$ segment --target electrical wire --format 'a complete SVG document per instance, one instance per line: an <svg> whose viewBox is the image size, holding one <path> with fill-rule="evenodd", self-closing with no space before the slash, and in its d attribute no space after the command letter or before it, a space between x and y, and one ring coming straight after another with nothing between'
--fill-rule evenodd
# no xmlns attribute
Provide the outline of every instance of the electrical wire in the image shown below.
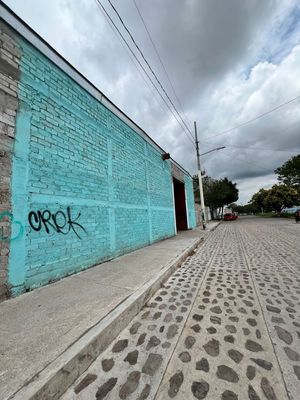
<svg viewBox="0 0 300 400"><path fill-rule="evenodd" d="M184 109L180 100L177 94L173 84L167 71L165 66L159 53L156 45L153 39L144 19L138 6L136 2L136 0L133 0L133 2L141 20L144 27L148 35L150 41L156 54L161 65L164 71L171 88L175 97L177 101L186 120L188 121L188 119L184 111Z"/></svg>
<svg viewBox="0 0 300 400"><path fill-rule="evenodd" d="M255 162L254 164L254 162L250 162L246 160L239 158L235 155L234 160L240 161L241 163L245 163L250 165L253 166L257 167L262 170L266 171L270 174L273 173L269 170L271 169L268 169L260 165ZM232 156L223 153L223 155L224 155L232 160Z"/></svg>
<svg viewBox="0 0 300 400"><path fill-rule="evenodd" d="M235 148L246 150L253 150L251 151L260 150L266 151L279 152L287 152L291 150L289 149L276 149L266 148L256 147L246 146L248 147L242 146L230 145L226 145L226 147Z"/></svg>
<svg viewBox="0 0 300 400"><path fill-rule="evenodd" d="M103 5L100 0L94 0L100 9L100 6L102 10L105 14L120 36L128 49L144 72L161 98L168 108L176 120L183 130L183 131L187 136L194 146L194 140L191 140L189 136L187 135L186 131L174 113L165 99L162 95L144 67L133 51L115 23Z"/></svg>
<svg viewBox="0 0 300 400"><path fill-rule="evenodd" d="M245 146L231 145L225 144L224 146L227 148L236 148L241 149L246 151L249 150L262 150L266 151L283 152L289 151L291 150L283 149L275 149L260 147ZM202 143L208 144L210 143L205 141L205 142ZM217 143L216 145L218 145Z"/></svg>
<svg viewBox="0 0 300 400"><path fill-rule="evenodd" d="M209 135L203 138L203 139L207 138L211 138L219 136L232 132L232 131L237 129L240 127L244 126L257 120L264 117L269 114L293 102L299 99L300 99L300 95L298 95L298 96L281 104L270 110L261 114L260 114L255 117L236 126L226 130L214 135Z"/></svg>
<svg viewBox="0 0 300 400"><path fill-rule="evenodd" d="M178 111L176 107L161 83L153 69L147 60L139 46L117 10L110 0L108 0L111 7L119 19L134 45L151 72L159 86L172 106L176 113L180 119L180 122L177 117L149 75L124 37L103 5L100 0L95 0L98 6L100 7L116 30L129 50L136 60L167 107L194 146L194 137L190 129ZM251 119L233 127L214 135L205 136L204 138L214 138L226 134L266 116L275 111L299 99L300 95L289 100L268 111L258 115ZM145 22L135 0L133 0L135 6L140 17L151 42L159 60L163 68L174 94L174 95L183 111L182 105L178 97L165 67ZM274 149L260 148L247 146L247 149L273 151L285 151L281 149ZM227 145L227 147L238 148L240 146L231 145Z"/></svg>
<svg viewBox="0 0 300 400"><path fill-rule="evenodd" d="M267 171L270 175L273 171L273 170L271 171L267 168L261 165L257 164L257 162L251 162L245 159L243 159L239 158L235 153L234 160L240 161L238 162L243 163L245 163L255 167L257 167L262 170ZM233 157L225 153L222 153L222 155L231 159L232 161L233 159ZM224 149L226 149L231 146L228 146L226 144L226 148ZM201 162L204 164L205 160ZM286 151L288 151L287 149Z"/></svg>
<svg viewBox="0 0 300 400"><path fill-rule="evenodd" d="M131 40L151 72L160 87L169 101L172 106L190 135L193 139L194 141L194 137L190 129L187 125L183 118L181 116L173 102L170 98L159 79L140 48L136 42L133 36L124 22L122 18L117 10L110 0L108 0L108 1L114 12L115 12L119 19L122 25L128 34Z"/></svg>
<svg viewBox="0 0 300 400"><path fill-rule="evenodd" d="M99 6L96 0L96 5L97 5L100 11L110 27L113 33L119 41L127 53L131 61L137 70L140 76L143 80L157 101L163 111L166 111L165 104L161 102L161 101L157 96L157 95L141 71L133 57L131 55L124 43L120 38L116 32L112 24L105 13L103 11Z"/></svg>
<svg viewBox="0 0 300 400"><path fill-rule="evenodd" d="M246 145L242 146L235 145L223 143L218 143L207 141L206 140L201 143L204 143L210 146L212 145L223 146L223 145L230 148L237 148L242 149L246 151L249 149L250 150L262 150L267 151L282 152L286 152L291 150L289 149L278 149L261 147L251 146ZM281 134L288 131L296 126L300 124L300 121L297 121L297 122L287 127L283 130L282 129Z"/></svg>

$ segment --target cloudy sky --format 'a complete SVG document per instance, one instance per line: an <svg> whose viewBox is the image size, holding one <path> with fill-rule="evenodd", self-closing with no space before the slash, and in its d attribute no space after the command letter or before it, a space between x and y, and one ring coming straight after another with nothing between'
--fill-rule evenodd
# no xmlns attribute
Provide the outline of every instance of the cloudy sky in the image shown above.
<svg viewBox="0 0 300 400"><path fill-rule="evenodd" d="M300 99L289 104L253 122L224 134L220 133L254 118L300 95L300 2L296 0L111 0L117 9L186 123L193 131L193 120L197 121L202 153L221 145L227 148L203 157L203 165L208 175L217 178L226 177L237 182L240 190L240 203L246 203L254 192L262 187L269 188L276 180L273 170L293 155L300 153ZM141 73L94 0L4 0L10 7L140 126L176 160L192 174L196 172L195 152L192 141L180 126L145 76ZM167 71L176 93L176 97L147 33L139 13L142 17ZM107 0L100 0L126 38L130 41Z"/></svg>

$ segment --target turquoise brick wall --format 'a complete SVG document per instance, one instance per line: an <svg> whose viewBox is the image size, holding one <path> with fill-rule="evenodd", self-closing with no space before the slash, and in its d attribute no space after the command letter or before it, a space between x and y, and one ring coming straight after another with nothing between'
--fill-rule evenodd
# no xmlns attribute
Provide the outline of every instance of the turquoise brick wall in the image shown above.
<svg viewBox="0 0 300 400"><path fill-rule="evenodd" d="M189 229L192 229L196 227L196 220L195 203L194 199L193 182L191 177L185 174L184 179L185 186L186 200L187 207L188 221L188 225Z"/></svg>
<svg viewBox="0 0 300 400"><path fill-rule="evenodd" d="M13 158L12 177L12 204L14 218L24 225L24 234L17 240L11 242L9 264L9 284L14 295L60 278L121 254L173 235L175 230L173 206L171 165L169 160L163 161L159 152L127 125L25 40L18 38L21 51L20 69L21 73L18 87L19 107L16 119L16 141ZM195 227L194 200L190 178L186 178L187 201L189 210L189 227ZM31 214L31 226L28 218ZM40 215L45 219L41 223ZM52 220L56 217L56 226Z"/></svg>

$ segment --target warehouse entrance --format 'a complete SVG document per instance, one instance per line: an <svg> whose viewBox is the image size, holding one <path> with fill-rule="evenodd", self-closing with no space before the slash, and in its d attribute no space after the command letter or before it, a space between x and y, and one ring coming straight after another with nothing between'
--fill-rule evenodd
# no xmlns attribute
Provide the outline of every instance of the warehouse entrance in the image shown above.
<svg viewBox="0 0 300 400"><path fill-rule="evenodd" d="M174 192L175 211L176 219L176 223L177 231L182 230L188 230L187 219L186 204L184 183L181 182L173 178Z"/></svg>

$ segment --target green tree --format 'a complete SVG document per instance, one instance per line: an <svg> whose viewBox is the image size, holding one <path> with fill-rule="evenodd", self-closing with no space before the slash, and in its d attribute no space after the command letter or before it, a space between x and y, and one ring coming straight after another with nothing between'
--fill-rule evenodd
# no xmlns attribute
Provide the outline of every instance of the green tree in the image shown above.
<svg viewBox="0 0 300 400"><path fill-rule="evenodd" d="M292 157L287 161L280 167L278 167L275 171L275 173L279 175L278 178L279 181L289 186L296 186L300 189L300 154L297 155L293 157Z"/></svg>
<svg viewBox="0 0 300 400"><path fill-rule="evenodd" d="M264 204L267 208L280 213L282 209L287 207L291 207L297 204L299 200L299 194L297 190L292 187L288 186L284 184L280 184L278 185L274 185L271 189L267 191L266 197L264 199Z"/></svg>
<svg viewBox="0 0 300 400"><path fill-rule="evenodd" d="M244 205L240 205L233 203L234 204L230 204L229 207L230 208L235 212L239 213L240 214L253 214L261 210L254 205L255 204L249 203Z"/></svg>
<svg viewBox="0 0 300 400"><path fill-rule="evenodd" d="M206 205L210 208L210 212L212 217L212 219L214 219L217 209L221 207L222 206L223 198L223 188L219 180L215 180L207 176L203 183L204 197Z"/></svg>
<svg viewBox="0 0 300 400"><path fill-rule="evenodd" d="M269 190L264 189L260 189L258 192L253 195L250 202L253 206L257 208L262 212L264 211L266 206L265 201L267 195Z"/></svg>
<svg viewBox="0 0 300 400"><path fill-rule="evenodd" d="M224 202L223 206L225 205L229 205L229 204L234 202L238 200L239 196L239 192L236 186L237 184L227 179L229 178L225 177L221 182L222 182L224 193Z"/></svg>
<svg viewBox="0 0 300 400"><path fill-rule="evenodd" d="M203 179L203 187L205 203L210 209L211 215L213 219L218 209L222 215L224 206L230 204L238 199L238 189L236 188L236 184L226 178L219 180L214 179L206 175ZM200 202L199 196L199 192L198 177L194 175L193 179L194 183L195 198L196 202Z"/></svg>

